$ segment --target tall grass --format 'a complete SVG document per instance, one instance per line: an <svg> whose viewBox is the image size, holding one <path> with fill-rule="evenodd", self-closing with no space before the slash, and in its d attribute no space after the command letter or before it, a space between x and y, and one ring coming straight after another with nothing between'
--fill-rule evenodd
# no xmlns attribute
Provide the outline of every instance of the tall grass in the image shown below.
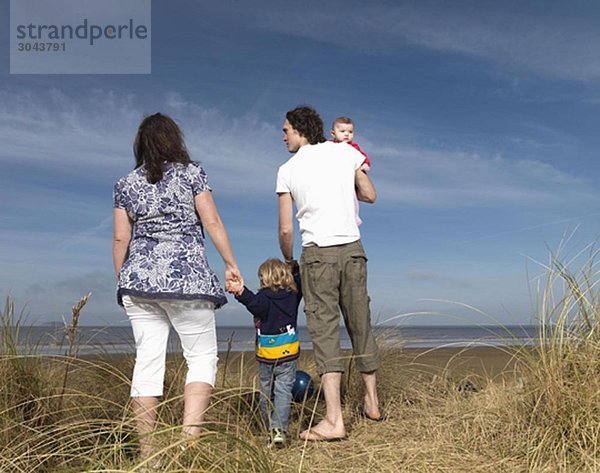
<svg viewBox="0 0 600 473"><path fill-rule="evenodd" d="M535 280L536 314L540 324L538 346L507 349L412 351L388 344L383 350L383 364L378 373L381 403L388 420L375 424L357 415L364 395L359 374L350 369L344 376L343 410L350 440L335 444L310 444L298 440L298 434L311 423L318 422L325 411L323 402L315 397L293 407L290 428L291 445L283 451L269 450L258 407L257 366L251 354L227 352L220 363L217 384L202 435L192 439L181 437L182 388L185 372L182 356L169 356L164 397L160 405L158 427L152 435L156 453L150 458L139 458L137 436L128 405L129 379L133 360L131 355L78 357L75 343L62 357L19 353L22 321L9 300L0 316L0 347L0 472L141 472L158 463L156 471L183 472L423 472L440 471L459 472L520 471L549 472L600 471L600 344L596 252L588 248L584 264L577 264L583 254L567 259L552 253L543 276ZM300 369L315 373L310 356L302 355ZM76 340L77 324L71 319L69 340ZM485 355L482 369L466 368ZM476 389L465 389L464 379L473 380ZM500 373L490 369L491 362L498 359ZM86 303L78 302L77 322Z"/></svg>
<svg viewBox="0 0 600 473"><path fill-rule="evenodd" d="M0 436L0 472L24 472L143 471L158 460L160 467L152 471L268 472L273 470L272 458L261 437L254 434L260 429L260 418L255 387L247 384L243 356L238 359L240 369L233 374L238 377L222 384L236 386L217 391L207 416L207 430L200 436L191 440L182 437L180 428L183 398L180 394L185 376L181 355L169 359L166 381L165 398L161 404L158 427L153 434L156 452L152 458L139 458L137 436L129 408L131 356L80 357L77 353L78 325L89 294L75 304L70 321L65 323L65 353L61 356L41 356L32 351L26 354L19 353L19 348L25 346L21 336L22 316L15 315L14 304L8 299L0 318L2 352L0 356Z"/></svg>
<svg viewBox="0 0 600 473"><path fill-rule="evenodd" d="M19 356L17 347L24 341L22 327L25 314L16 314L14 303L7 297L4 309L0 316L0 322L1 338L0 345L2 349L0 361L0 405L0 439L1 445L5 445L13 439L16 431L26 429L39 423L40 419L46 417L50 414L41 401L47 394L45 383L41 367L29 357Z"/></svg>
<svg viewBox="0 0 600 473"><path fill-rule="evenodd" d="M540 329L540 341L538 350L525 359L525 367L528 378L528 392L525 398L525 405L528 447L528 463L536 468L544 468L548 465L556 465L568 471L594 471L600 468L599 446L600 428L600 313L597 263L598 251L591 245L568 260L559 253L552 253L543 278L539 279L536 289Z"/></svg>

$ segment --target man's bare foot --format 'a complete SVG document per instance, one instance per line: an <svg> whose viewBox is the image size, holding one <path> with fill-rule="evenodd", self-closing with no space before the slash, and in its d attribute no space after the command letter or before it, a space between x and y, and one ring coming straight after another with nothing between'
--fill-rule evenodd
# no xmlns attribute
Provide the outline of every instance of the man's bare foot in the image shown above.
<svg viewBox="0 0 600 473"><path fill-rule="evenodd" d="M377 421L382 420L382 416L377 400L374 400L367 396L365 396L364 401L363 413L365 417L371 420Z"/></svg>
<svg viewBox="0 0 600 473"><path fill-rule="evenodd" d="M325 419L323 419L320 423L313 427L304 431L300 435L301 440L315 441L331 441L345 439L346 437L346 432L344 426L335 426Z"/></svg>

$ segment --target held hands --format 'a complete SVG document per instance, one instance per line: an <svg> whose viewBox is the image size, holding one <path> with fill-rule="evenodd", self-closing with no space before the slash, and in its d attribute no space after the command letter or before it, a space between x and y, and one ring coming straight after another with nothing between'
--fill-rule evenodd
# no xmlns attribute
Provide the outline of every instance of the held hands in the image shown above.
<svg viewBox="0 0 600 473"><path fill-rule="evenodd" d="M242 276L237 267L227 267L225 274L225 289L230 293L236 296L240 296L243 292L244 286L244 281Z"/></svg>
<svg viewBox="0 0 600 473"><path fill-rule="evenodd" d="M297 260L293 259L288 260L287 258L285 261L285 262L288 266L290 270L292 273L293 274L298 271L299 271L299 266Z"/></svg>
<svg viewBox="0 0 600 473"><path fill-rule="evenodd" d="M226 290L230 293L235 296L241 296L244 290L244 287L243 282L239 281L235 282L229 283L226 283Z"/></svg>

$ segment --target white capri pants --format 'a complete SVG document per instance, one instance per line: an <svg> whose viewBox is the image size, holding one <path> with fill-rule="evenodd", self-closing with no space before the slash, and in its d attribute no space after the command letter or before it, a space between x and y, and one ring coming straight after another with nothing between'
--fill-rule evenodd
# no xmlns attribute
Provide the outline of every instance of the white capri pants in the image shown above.
<svg viewBox="0 0 600 473"><path fill-rule="evenodd" d="M218 356L214 310L214 303L205 300L145 299L125 295L123 299L123 304L132 326L136 347L136 357L132 380L131 397L155 397L162 396L164 379L167 344L171 323L178 334L187 366L186 384L194 382L203 382L214 386L216 377Z"/></svg>

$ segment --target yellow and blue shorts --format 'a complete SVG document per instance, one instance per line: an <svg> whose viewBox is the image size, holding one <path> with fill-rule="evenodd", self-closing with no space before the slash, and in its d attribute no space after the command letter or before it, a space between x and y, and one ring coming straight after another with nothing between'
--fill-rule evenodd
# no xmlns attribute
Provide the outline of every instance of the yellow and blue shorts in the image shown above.
<svg viewBox="0 0 600 473"><path fill-rule="evenodd" d="M297 358L300 350L300 343L296 333L289 333L285 333L276 335L269 335L257 334L256 343L256 358L260 361L271 363L276 361L280 361Z"/></svg>

